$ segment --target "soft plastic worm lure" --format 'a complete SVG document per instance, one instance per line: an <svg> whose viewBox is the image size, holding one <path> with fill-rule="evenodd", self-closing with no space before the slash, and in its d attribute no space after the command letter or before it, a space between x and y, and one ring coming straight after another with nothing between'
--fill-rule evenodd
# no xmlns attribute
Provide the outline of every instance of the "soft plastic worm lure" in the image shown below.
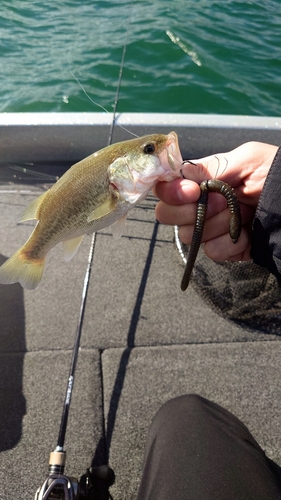
<svg viewBox="0 0 281 500"><path fill-rule="evenodd" d="M209 192L216 192L222 194L226 199L231 216L230 217L230 224L229 233L233 243L237 243L242 228L240 206L233 188L228 184L217 179L205 180L200 184L201 194L198 201L195 225L192 240L187 258L186 268L181 283L181 290L184 291L187 289L198 252L200 247L206 216L208 201L208 196Z"/></svg>

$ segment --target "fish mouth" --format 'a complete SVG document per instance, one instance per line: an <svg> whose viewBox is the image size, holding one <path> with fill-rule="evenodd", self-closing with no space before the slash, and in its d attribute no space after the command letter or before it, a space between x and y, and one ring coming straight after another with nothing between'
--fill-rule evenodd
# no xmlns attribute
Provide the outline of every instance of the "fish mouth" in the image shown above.
<svg viewBox="0 0 281 500"><path fill-rule="evenodd" d="M181 153L179 148L178 137L176 133L172 131L168 134L166 143L163 152L158 156L163 166L171 175L171 179L174 178L182 176L180 172L181 170L183 161Z"/></svg>

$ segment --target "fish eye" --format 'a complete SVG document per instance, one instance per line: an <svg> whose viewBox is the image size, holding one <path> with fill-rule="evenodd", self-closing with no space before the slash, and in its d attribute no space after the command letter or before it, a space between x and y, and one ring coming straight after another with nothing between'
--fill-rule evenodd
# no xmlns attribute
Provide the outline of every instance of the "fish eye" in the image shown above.
<svg viewBox="0 0 281 500"><path fill-rule="evenodd" d="M143 149L143 152L146 154L151 154L155 152L155 148L156 149L154 144L152 143L148 143L147 145L146 143Z"/></svg>

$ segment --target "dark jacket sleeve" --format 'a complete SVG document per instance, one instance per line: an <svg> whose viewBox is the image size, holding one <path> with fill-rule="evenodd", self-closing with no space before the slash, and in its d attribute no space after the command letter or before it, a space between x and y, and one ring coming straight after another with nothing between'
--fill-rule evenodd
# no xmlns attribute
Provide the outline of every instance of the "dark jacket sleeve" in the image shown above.
<svg viewBox="0 0 281 500"><path fill-rule="evenodd" d="M251 255L255 263L267 269L277 277L281 286L281 146L277 152L265 182L256 211L253 223L252 244Z"/></svg>

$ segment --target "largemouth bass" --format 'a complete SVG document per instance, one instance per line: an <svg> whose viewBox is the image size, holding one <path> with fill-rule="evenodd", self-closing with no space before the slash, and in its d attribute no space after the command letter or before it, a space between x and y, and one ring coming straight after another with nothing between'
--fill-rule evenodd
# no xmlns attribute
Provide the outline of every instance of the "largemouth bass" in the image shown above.
<svg viewBox="0 0 281 500"><path fill-rule="evenodd" d="M173 131L167 135L155 134L117 143L102 149L72 166L50 189L31 202L23 212L19 222L35 219L38 221L30 237L22 247L0 267L0 283L7 284L18 282L26 289L35 289L41 281L47 253L59 242L63 243L65 260L69 261L75 254L85 234L92 233L115 223L115 232L120 235L128 212L137 203L144 199L158 180L168 181L181 176L182 159L178 144L177 134Z"/></svg>

